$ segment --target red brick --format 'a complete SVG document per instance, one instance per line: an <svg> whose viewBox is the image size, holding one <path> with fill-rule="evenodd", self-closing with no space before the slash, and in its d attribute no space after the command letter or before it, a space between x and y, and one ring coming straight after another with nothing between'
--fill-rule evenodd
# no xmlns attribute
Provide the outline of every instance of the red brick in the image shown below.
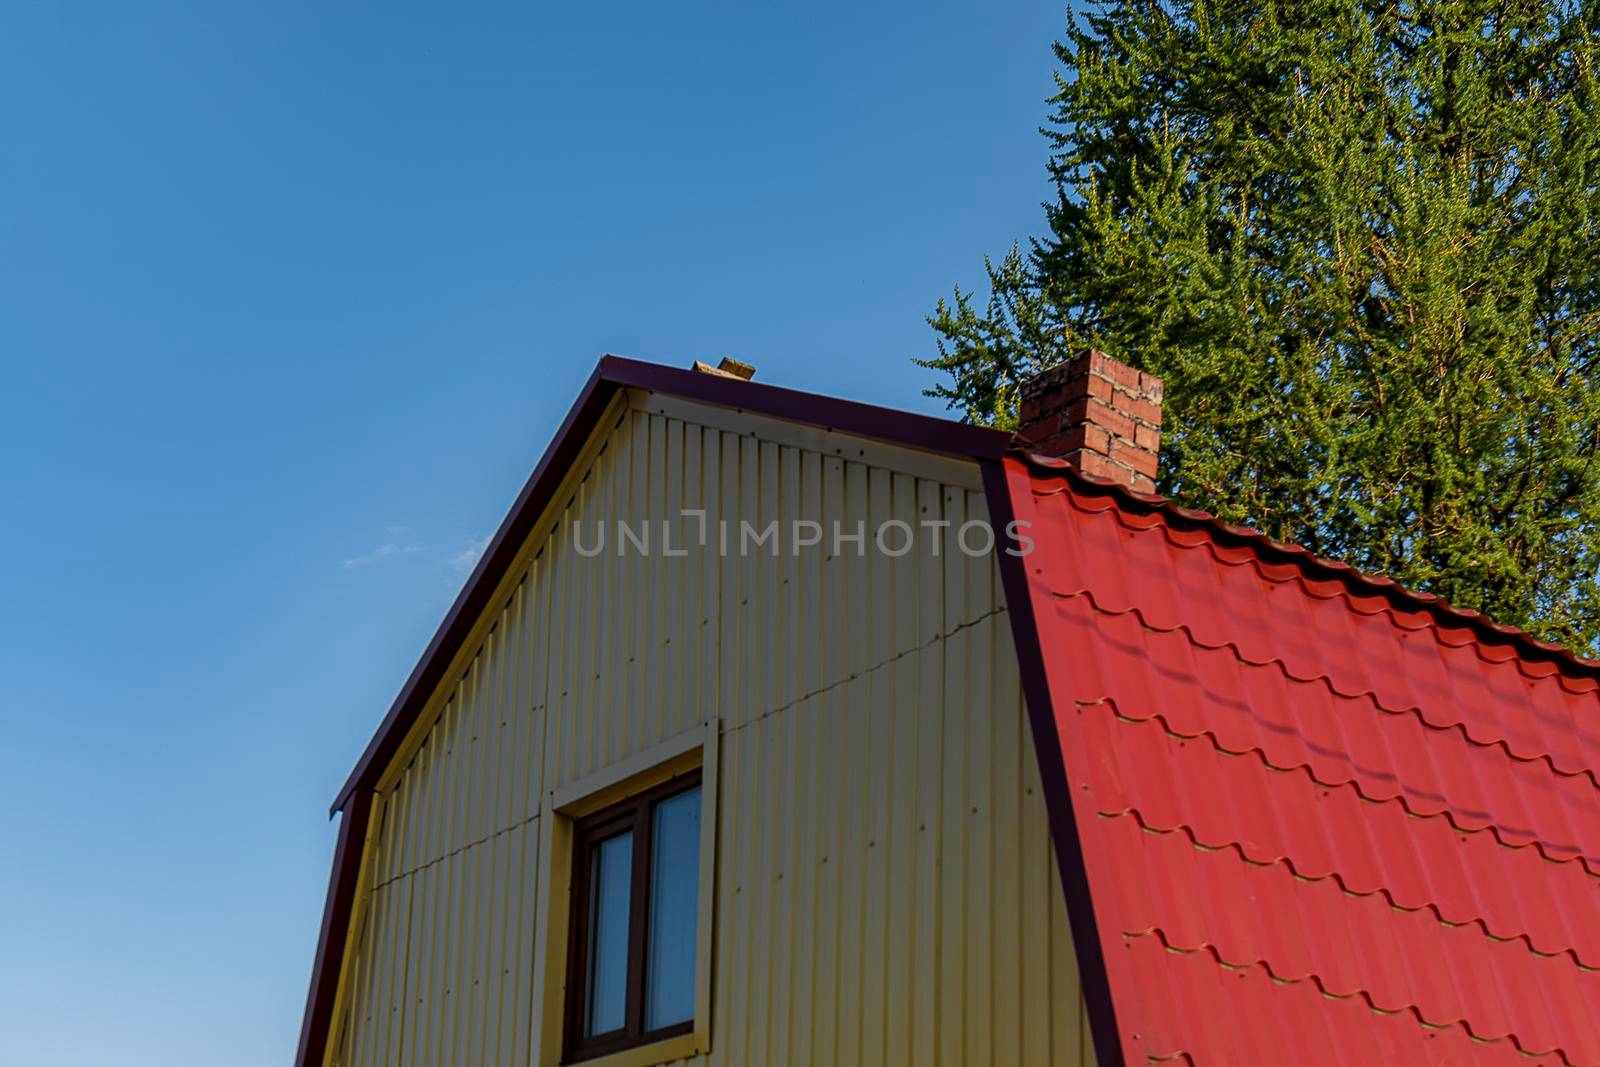
<svg viewBox="0 0 1600 1067"><path fill-rule="evenodd" d="M1126 468L1119 468L1115 466L1105 457L1096 453L1088 452L1079 452L1065 457L1085 473L1100 477L1121 479L1121 472Z"/></svg>
<svg viewBox="0 0 1600 1067"><path fill-rule="evenodd" d="M1069 402L1092 394L1090 386L1093 380L1092 376L1082 375L1070 379L1064 382L1056 389L1054 394L1062 398L1064 402Z"/></svg>
<svg viewBox="0 0 1600 1067"><path fill-rule="evenodd" d="M1094 370L1106 377L1110 378L1113 382L1130 390L1140 390L1140 372L1124 363L1110 358L1102 356L1100 363Z"/></svg>
<svg viewBox="0 0 1600 1067"><path fill-rule="evenodd" d="M1138 447L1154 453L1159 453L1160 437L1160 430L1144 425L1140 425L1135 428L1134 444Z"/></svg>
<svg viewBox="0 0 1600 1067"><path fill-rule="evenodd" d="M1038 440L1029 446L1035 451L1048 455L1065 458L1074 450L1074 443L1065 435L1058 432Z"/></svg>
<svg viewBox="0 0 1600 1067"><path fill-rule="evenodd" d="M1113 405L1121 412L1137 420L1159 427L1161 420L1161 408L1147 400L1126 392L1119 391L1113 398Z"/></svg>
<svg viewBox="0 0 1600 1067"><path fill-rule="evenodd" d="M1050 422L1038 421L1033 423L1021 425L1014 435L1016 441L1026 447L1036 451L1049 452L1044 446L1044 441L1054 433L1054 424Z"/></svg>
<svg viewBox="0 0 1600 1067"><path fill-rule="evenodd" d="M1114 391L1114 385L1109 378L1098 375L1091 375L1084 378L1086 394L1106 403L1111 402Z"/></svg>
<svg viewBox="0 0 1600 1067"><path fill-rule="evenodd" d="M1042 423L1031 427L1026 427L1018 431L1015 435L1015 441L1028 449L1046 454L1053 455L1057 454L1050 445L1057 435L1052 428Z"/></svg>
<svg viewBox="0 0 1600 1067"><path fill-rule="evenodd" d="M1135 425L1132 419L1126 415L1092 398L1077 400L1063 411L1063 418L1075 423L1080 422L1088 422L1103 428L1114 436L1132 440Z"/></svg>
<svg viewBox="0 0 1600 1067"><path fill-rule="evenodd" d="M1078 423L1069 423L1061 426L1049 439L1053 451L1059 449L1055 454L1063 455L1069 452L1081 449L1085 449L1102 454L1109 454L1111 443L1110 434L1102 428L1092 424Z"/></svg>
<svg viewBox="0 0 1600 1067"><path fill-rule="evenodd" d="M1095 349L1089 349L1075 362L1079 363L1090 373L1104 373L1107 367L1114 361L1105 352Z"/></svg>
<svg viewBox="0 0 1600 1067"><path fill-rule="evenodd" d="M1140 492L1154 492L1154 482L1150 477L1119 463L1092 452L1080 451L1063 457L1084 473L1116 482Z"/></svg>
<svg viewBox="0 0 1600 1067"><path fill-rule="evenodd" d="M1120 440L1113 443L1109 455L1112 460L1124 464L1145 475L1153 477L1157 474L1159 461L1156 453L1142 449L1132 444Z"/></svg>
<svg viewBox="0 0 1600 1067"><path fill-rule="evenodd" d="M1082 398L1084 394L1077 381L1062 384L1050 390L1046 396L1044 405L1048 410L1060 411L1074 401Z"/></svg>

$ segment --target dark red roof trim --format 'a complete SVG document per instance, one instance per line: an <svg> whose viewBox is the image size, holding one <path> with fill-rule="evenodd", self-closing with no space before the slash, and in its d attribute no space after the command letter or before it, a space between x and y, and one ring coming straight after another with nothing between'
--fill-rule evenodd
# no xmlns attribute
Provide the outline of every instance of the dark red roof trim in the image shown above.
<svg viewBox="0 0 1600 1067"><path fill-rule="evenodd" d="M361 791L354 795L341 820L332 866L295 1062L296 1067L313 1067L321 1064L330 1031L340 969L355 901L355 891L370 817L372 793Z"/></svg>
<svg viewBox="0 0 1600 1067"><path fill-rule="evenodd" d="M618 389L637 388L944 454L998 462L1012 442L1008 433L918 414L607 355L601 359L506 516L330 808L330 817L344 811L296 1060L297 1067L320 1064L330 1030L333 1005L353 903L373 786L408 734L526 539Z"/></svg>
<svg viewBox="0 0 1600 1067"><path fill-rule="evenodd" d="M1041 785L1066 902L1085 1005L1099 1067L1123 1067L1125 1062L1112 1001L1104 951L1094 911L1083 850L1073 811L1073 803L1036 618L1030 606L1026 558L999 552L997 558L1019 663L1021 684L1041 778ZM1016 517L1002 462L988 460L979 462L992 525L1007 530Z"/></svg>
<svg viewBox="0 0 1600 1067"><path fill-rule="evenodd" d="M1009 433L861 403L605 355L599 363L383 720L330 808L330 816L344 807L358 787L372 788L423 709L525 540L617 389L637 388L890 442L902 446L974 458L998 459L1010 445Z"/></svg>

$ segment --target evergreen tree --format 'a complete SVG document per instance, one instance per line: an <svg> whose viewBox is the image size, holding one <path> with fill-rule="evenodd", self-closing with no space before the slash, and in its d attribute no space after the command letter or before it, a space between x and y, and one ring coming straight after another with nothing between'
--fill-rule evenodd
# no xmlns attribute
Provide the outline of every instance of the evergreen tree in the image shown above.
<svg viewBox="0 0 1600 1067"><path fill-rule="evenodd" d="M1057 197L1045 207L1050 236L987 264L991 294L982 307L959 289L931 315L939 356L918 362L949 375L932 391L973 421L1012 427L1019 380L1090 346L1166 378L1161 490L1185 502L1592 653L1600 635L1600 123L1596 64L1600 0L1413 0L1409 2L1126 0L1069 19L1047 136Z"/></svg>

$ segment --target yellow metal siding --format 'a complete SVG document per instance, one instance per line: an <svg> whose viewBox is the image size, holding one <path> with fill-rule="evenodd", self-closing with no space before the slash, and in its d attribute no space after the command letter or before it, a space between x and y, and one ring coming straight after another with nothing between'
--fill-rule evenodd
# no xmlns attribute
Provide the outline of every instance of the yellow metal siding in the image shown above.
<svg viewBox="0 0 1600 1067"><path fill-rule="evenodd" d="M721 412L690 420L636 406L620 409L602 450L499 603L480 646L386 792L332 1057L336 1064L531 1065L542 796L714 717L721 727L711 1050L703 1064L1084 1064L1093 1062L1002 595L992 559L961 554L955 534L963 520L986 517L976 488L891 469L893 455L836 435L829 451L756 436ZM712 543L724 518L736 548L741 518L757 525L803 519L866 526L866 550L843 549L664 556L658 520L671 517L682 539L681 509L704 509ZM919 530L915 551L896 559L874 552L870 532L888 518L951 521L937 541ZM614 522L651 519L652 553L617 555ZM598 522L608 525L607 551L587 559L573 545L575 519L589 548Z"/></svg>

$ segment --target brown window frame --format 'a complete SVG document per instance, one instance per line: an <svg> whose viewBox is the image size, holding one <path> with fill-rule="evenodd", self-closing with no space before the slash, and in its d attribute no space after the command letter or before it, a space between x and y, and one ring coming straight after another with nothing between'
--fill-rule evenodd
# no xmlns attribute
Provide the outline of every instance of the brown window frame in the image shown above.
<svg viewBox="0 0 1600 1067"><path fill-rule="evenodd" d="M702 785L702 769L697 768L574 821L573 839L572 906L566 979L566 1005L562 1063L576 1063L693 1032L695 1018L651 1031L643 1030L645 969L648 934L649 889L651 884L653 813L657 804ZM628 951L624 1024L621 1029L589 1037L582 1036L589 995L588 948L592 904L590 879L592 850L600 843L630 829L633 835L631 850Z"/></svg>

